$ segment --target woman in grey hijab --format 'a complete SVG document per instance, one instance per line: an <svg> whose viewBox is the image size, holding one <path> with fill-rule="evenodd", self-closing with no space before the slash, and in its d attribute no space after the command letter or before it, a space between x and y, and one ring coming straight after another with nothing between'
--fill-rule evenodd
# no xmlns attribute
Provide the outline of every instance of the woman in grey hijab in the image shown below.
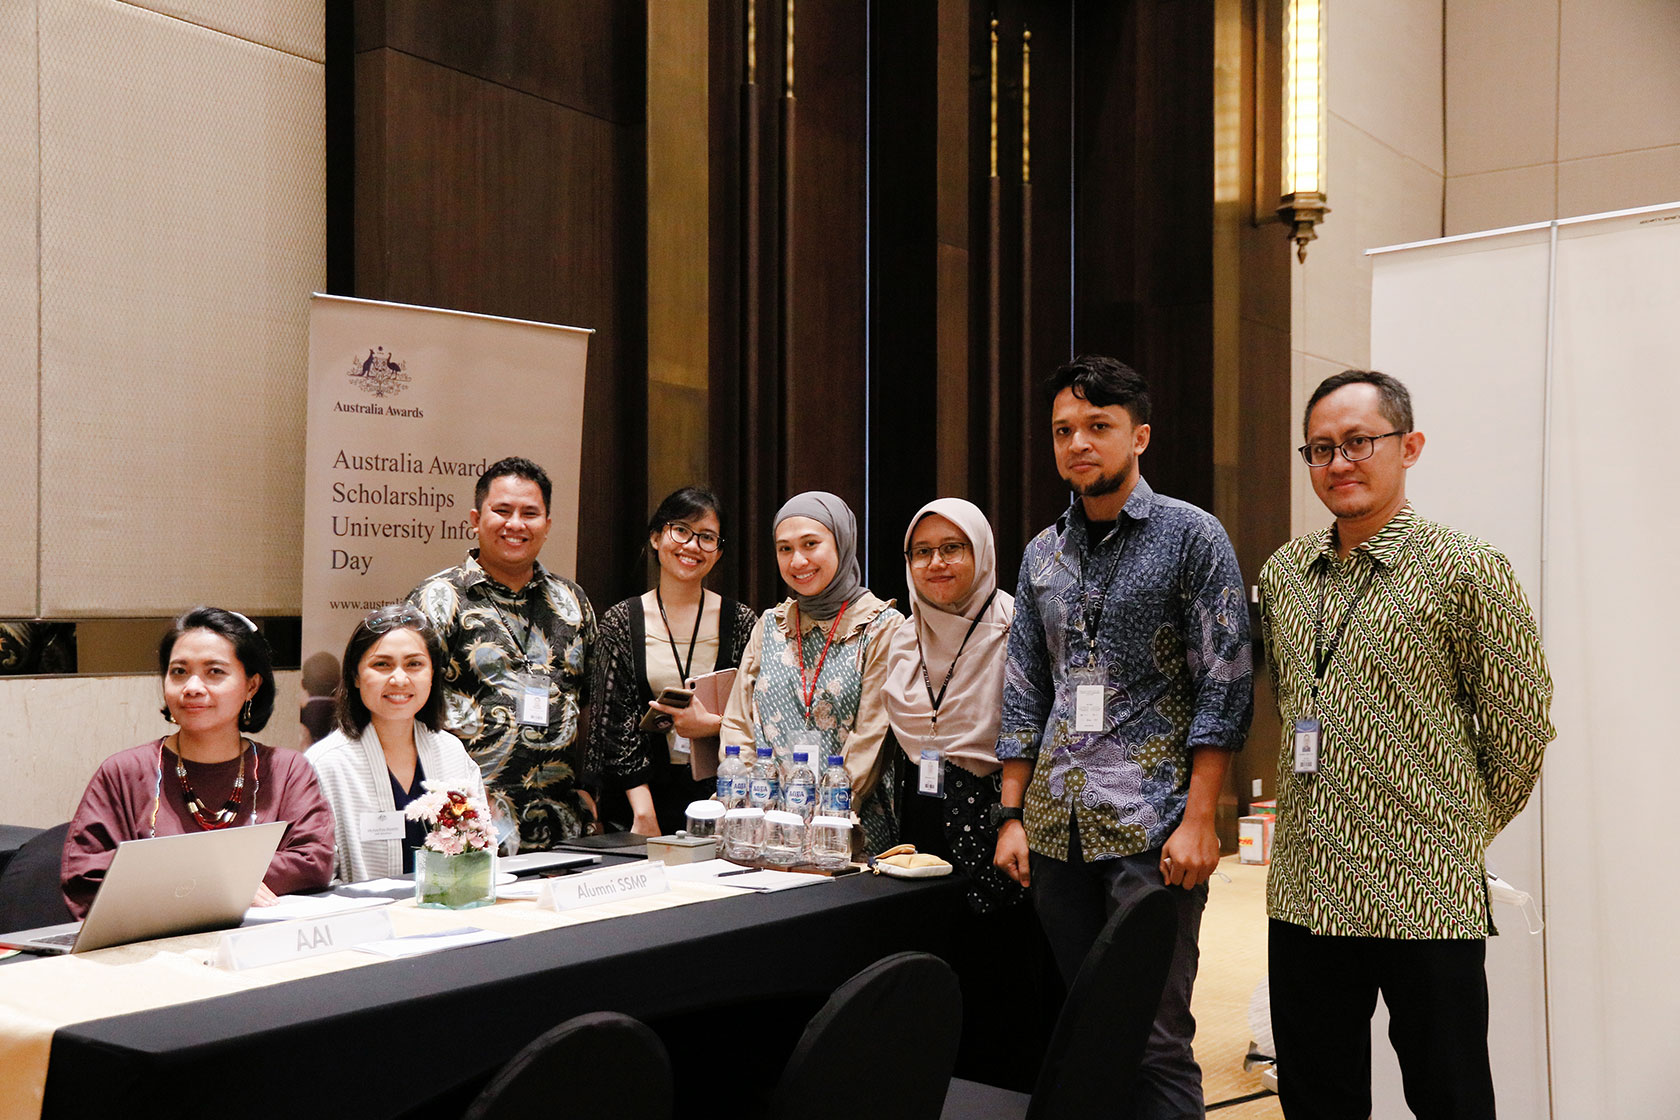
<svg viewBox="0 0 1680 1120"><path fill-rule="evenodd" d="M811 770L820 776L829 756L840 756L852 784L852 806L863 826L853 843L857 854L872 854L897 843L896 792L890 755L881 748L889 730L883 688L887 671L888 640L905 616L864 587L856 554L857 522L847 503L831 493L810 490L791 499L777 513L775 528L776 561L791 596L761 616L748 641L724 716L721 743L739 745L744 761L759 746L770 746L786 772L796 751L806 751Z"/></svg>

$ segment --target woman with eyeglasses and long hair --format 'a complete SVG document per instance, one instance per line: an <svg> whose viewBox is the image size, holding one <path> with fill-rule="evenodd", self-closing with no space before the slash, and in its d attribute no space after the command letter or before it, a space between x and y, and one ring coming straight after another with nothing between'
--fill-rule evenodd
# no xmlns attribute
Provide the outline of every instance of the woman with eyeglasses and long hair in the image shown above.
<svg viewBox="0 0 1680 1120"><path fill-rule="evenodd" d="M597 633L589 748L591 769L607 786L602 815L621 824L628 814L630 831L645 836L666 834L682 827L687 803L712 796L715 781L692 777L692 743L718 736L722 714L708 710L696 695L681 707L659 701L666 689L687 692L696 676L737 666L756 618L751 608L704 588L704 581L719 559L724 541L722 511L717 497L707 489L690 485L667 496L654 511L647 525L648 550L658 562L658 580L647 593L619 602L600 617Z"/></svg>
<svg viewBox="0 0 1680 1120"><path fill-rule="evenodd" d="M266 727L276 699L270 649L255 625L240 613L200 606L176 618L158 648L165 717L177 730L113 756L100 765L85 791L67 833L61 868L62 889L74 918L85 916L121 841L277 821L290 823L253 902L270 905L278 895L324 888L331 877L334 834L332 815L312 770L300 752L258 744L247 736Z"/></svg>
<svg viewBox="0 0 1680 1120"><path fill-rule="evenodd" d="M444 661L441 639L424 613L410 603L396 603L371 611L354 629L344 653L335 698L336 729L307 750L337 824L333 869L338 880L353 882L413 872L415 850L424 844L427 825L402 816L407 804L425 792L424 782L445 783L483 801L485 795L480 770L456 737L438 728L443 710L443 690L434 686L434 669Z"/></svg>
<svg viewBox="0 0 1680 1120"><path fill-rule="evenodd" d="M810 490L787 501L775 517L774 536L778 570L792 595L760 618L750 639L725 712L722 742L741 745L743 761L759 746L769 746L782 767L791 767L793 752L804 750L813 773L821 775L828 756L840 755L852 788L852 807L861 822L862 836L854 835L854 851L872 855L897 843L897 795L891 756L883 747L889 732L884 696L888 643L904 615L864 587L857 556L858 524L847 503L832 493Z"/></svg>

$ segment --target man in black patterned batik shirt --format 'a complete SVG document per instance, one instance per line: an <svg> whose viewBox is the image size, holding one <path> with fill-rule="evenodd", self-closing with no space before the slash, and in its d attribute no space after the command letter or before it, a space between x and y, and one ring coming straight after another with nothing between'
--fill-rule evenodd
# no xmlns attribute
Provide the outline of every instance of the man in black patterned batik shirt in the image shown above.
<svg viewBox="0 0 1680 1120"><path fill-rule="evenodd" d="M462 564L425 579L409 596L439 631L448 661L434 677L446 688L444 729L458 736L480 767L492 804L517 822L521 849L542 850L596 828L595 803L582 782L590 662L596 621L588 598L575 583L545 569L537 560L550 528L551 481L541 467L527 459L508 458L491 465L479 479L469 518L480 542Z"/></svg>

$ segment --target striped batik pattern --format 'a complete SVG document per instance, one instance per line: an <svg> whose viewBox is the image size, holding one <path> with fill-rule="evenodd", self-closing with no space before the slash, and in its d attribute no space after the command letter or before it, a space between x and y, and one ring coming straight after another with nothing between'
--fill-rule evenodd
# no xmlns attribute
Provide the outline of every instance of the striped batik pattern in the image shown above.
<svg viewBox="0 0 1680 1120"><path fill-rule="evenodd" d="M1533 614L1507 559L1482 541L1416 516L1408 504L1375 536L1342 559L1335 552L1333 529L1297 538L1271 556L1260 575L1262 631L1282 723L1277 824L1268 884L1268 914L1320 934L1401 938L1478 938L1491 932L1483 858L1487 843L1522 809L1538 777L1545 748L1555 734L1548 718L1552 687ZM1322 590L1326 644L1367 579L1371 580L1326 671L1313 712L1314 626ZM1325 729L1317 775L1294 775L1292 730L1295 719L1316 714Z"/></svg>

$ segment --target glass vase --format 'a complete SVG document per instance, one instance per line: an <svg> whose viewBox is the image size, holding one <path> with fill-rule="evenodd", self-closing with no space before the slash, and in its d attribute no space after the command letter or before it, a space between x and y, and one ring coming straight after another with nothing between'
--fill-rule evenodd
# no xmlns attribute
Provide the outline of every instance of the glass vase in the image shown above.
<svg viewBox="0 0 1680 1120"><path fill-rule="evenodd" d="M496 900L492 853L488 851L473 851L451 855L424 848L416 849L414 875L416 905L426 908L467 909L493 904Z"/></svg>

